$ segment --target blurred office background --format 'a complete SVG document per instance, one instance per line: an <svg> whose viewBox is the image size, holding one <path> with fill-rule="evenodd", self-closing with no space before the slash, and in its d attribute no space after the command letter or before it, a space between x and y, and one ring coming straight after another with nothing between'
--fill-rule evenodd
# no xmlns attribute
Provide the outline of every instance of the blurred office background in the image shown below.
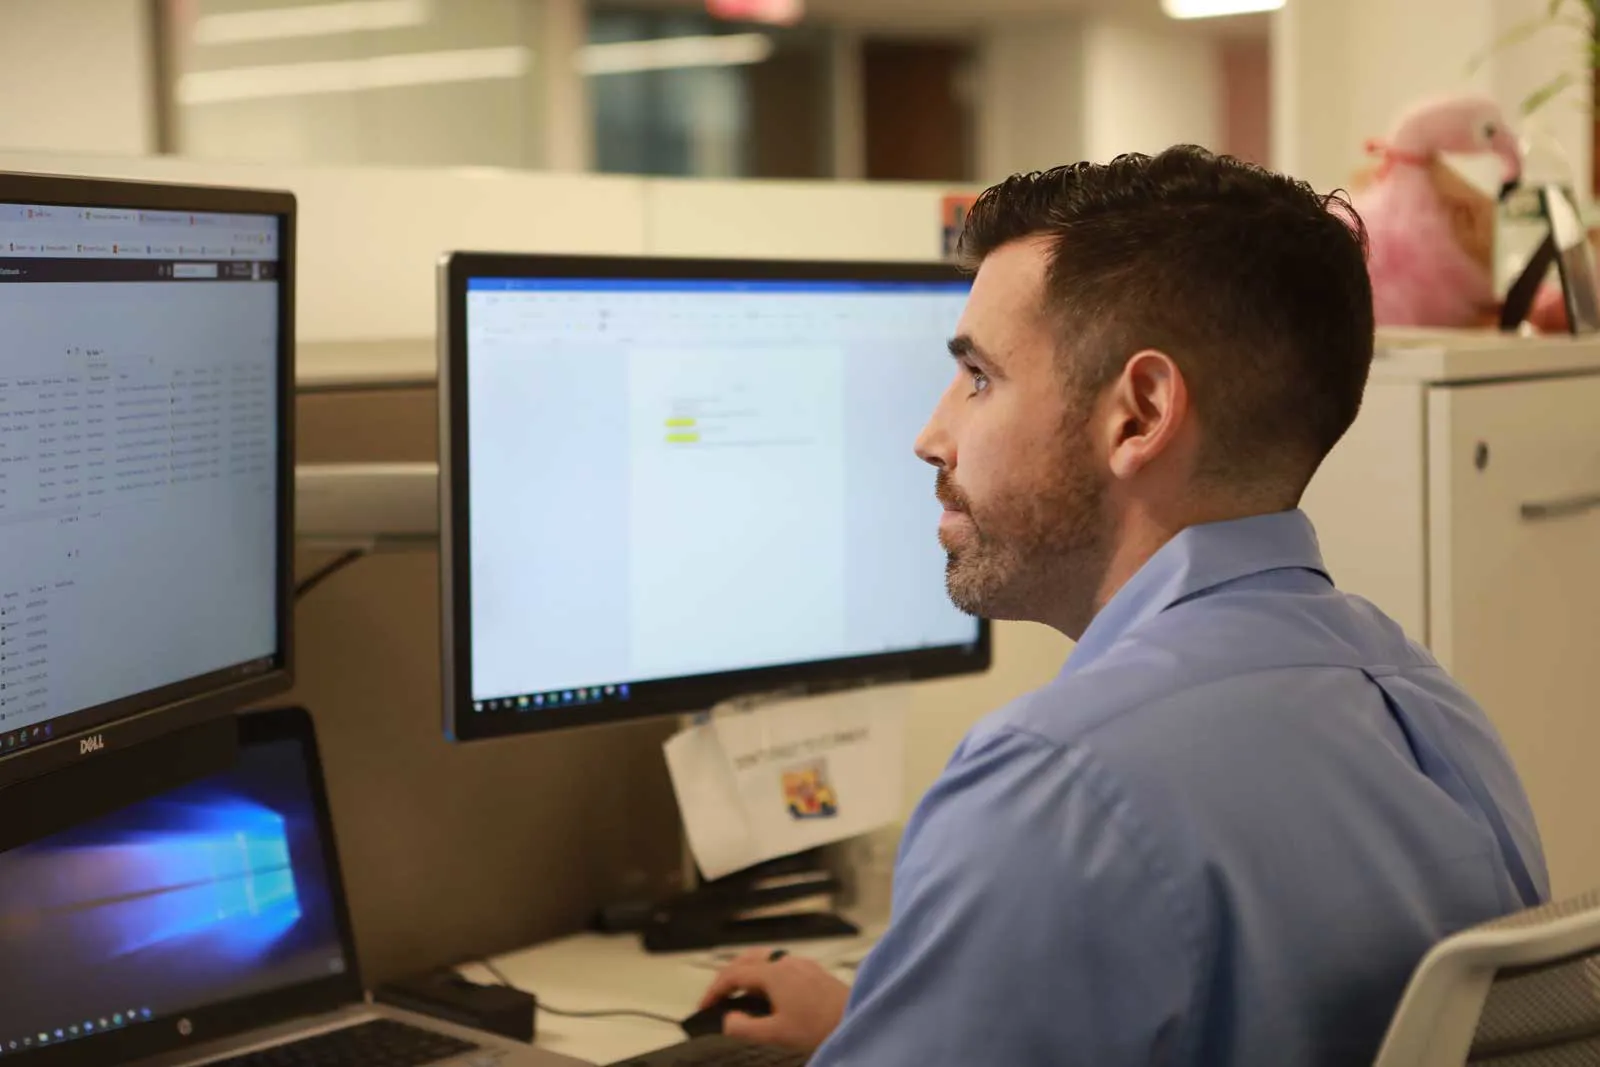
<svg viewBox="0 0 1600 1067"><path fill-rule="evenodd" d="M443 0L0 0L0 148L81 151L103 154L173 153L200 158L295 163L502 167L701 177L884 179L968 182L1029 166L1188 139L1264 161L1268 158L1269 23L1265 14L1202 20L1174 20L1153 0Z"/></svg>
<svg viewBox="0 0 1600 1067"><path fill-rule="evenodd" d="M102 155L163 153L230 161L517 168L713 178L819 178L973 183L1031 167L1189 141L1295 171L1322 185L1342 182L1403 101L1472 85L1511 101L1582 52L1557 34L1468 69L1497 37L1548 0L226 0L0 0L0 148L81 151ZM1588 173L1593 122L1582 107L1546 108L1543 120Z"/></svg>

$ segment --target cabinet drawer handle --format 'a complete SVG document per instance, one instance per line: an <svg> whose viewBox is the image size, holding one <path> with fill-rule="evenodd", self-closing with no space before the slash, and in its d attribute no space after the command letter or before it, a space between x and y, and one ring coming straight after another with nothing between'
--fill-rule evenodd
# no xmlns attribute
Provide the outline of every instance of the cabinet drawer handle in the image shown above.
<svg viewBox="0 0 1600 1067"><path fill-rule="evenodd" d="M1568 518L1582 515L1594 510L1600 509L1600 493L1587 493L1546 501L1523 503L1520 508L1521 517L1525 520L1536 521Z"/></svg>

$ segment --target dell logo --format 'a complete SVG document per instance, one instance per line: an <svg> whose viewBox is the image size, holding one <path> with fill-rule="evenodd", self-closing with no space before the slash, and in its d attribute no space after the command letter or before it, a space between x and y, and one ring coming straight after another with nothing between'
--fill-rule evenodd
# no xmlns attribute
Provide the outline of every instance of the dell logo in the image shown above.
<svg viewBox="0 0 1600 1067"><path fill-rule="evenodd" d="M80 755L86 755L101 751L105 746L103 735L98 734L80 739Z"/></svg>

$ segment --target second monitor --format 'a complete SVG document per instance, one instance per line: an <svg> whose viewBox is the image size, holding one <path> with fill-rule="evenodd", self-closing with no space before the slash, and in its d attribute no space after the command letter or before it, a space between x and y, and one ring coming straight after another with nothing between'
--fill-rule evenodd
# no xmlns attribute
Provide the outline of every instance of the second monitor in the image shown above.
<svg viewBox="0 0 1600 1067"><path fill-rule="evenodd" d="M0 595L0 786L237 709L288 687L291 673L291 620L294 197L288 193L0 173Z"/></svg>
<svg viewBox="0 0 1600 1067"><path fill-rule="evenodd" d="M441 507L447 732L460 740L701 709L740 695L803 687L924 678L985 670L990 660L989 626L956 611L946 597L932 472L912 454L913 440L951 377L945 350L971 286L953 267L931 264L845 264L457 254L441 267Z"/></svg>

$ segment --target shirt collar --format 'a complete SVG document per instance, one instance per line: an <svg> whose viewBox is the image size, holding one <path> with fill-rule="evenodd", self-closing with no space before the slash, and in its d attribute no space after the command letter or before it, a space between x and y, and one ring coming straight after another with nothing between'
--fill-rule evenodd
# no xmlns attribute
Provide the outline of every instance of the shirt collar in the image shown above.
<svg viewBox="0 0 1600 1067"><path fill-rule="evenodd" d="M1067 660L1066 671L1071 673L1093 662L1131 630L1170 607L1237 579L1274 570L1306 569L1328 577L1313 527L1302 510L1292 510L1188 527L1159 549L1096 615Z"/></svg>

